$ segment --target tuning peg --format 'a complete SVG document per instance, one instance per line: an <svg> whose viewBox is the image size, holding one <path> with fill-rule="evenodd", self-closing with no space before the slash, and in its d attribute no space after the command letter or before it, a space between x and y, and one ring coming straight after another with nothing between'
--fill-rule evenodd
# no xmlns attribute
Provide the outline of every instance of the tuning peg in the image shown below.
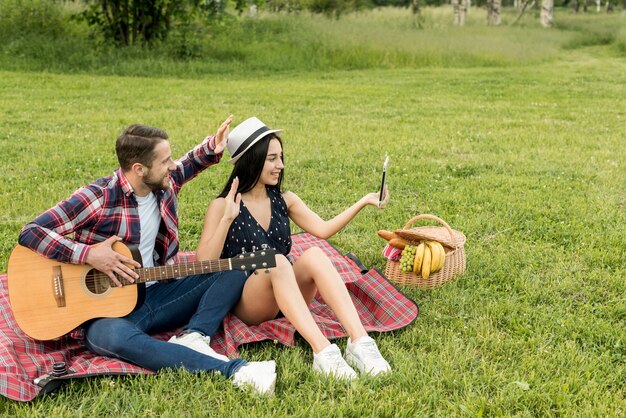
<svg viewBox="0 0 626 418"><path fill-rule="evenodd" d="M263 250L267 250L269 247L269 245L265 243L264 242L261 246L261 247Z"/></svg>
<svg viewBox="0 0 626 418"><path fill-rule="evenodd" d="M257 275L259 274L258 270L254 270L254 274Z"/></svg>
<svg viewBox="0 0 626 418"><path fill-rule="evenodd" d="M269 273L269 269L267 267L265 270L266 275L267 274Z"/></svg>

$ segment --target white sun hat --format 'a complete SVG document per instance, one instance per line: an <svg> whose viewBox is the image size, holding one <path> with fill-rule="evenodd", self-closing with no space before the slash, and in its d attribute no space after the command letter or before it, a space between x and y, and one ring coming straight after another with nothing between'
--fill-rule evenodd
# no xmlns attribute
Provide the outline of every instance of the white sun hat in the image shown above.
<svg viewBox="0 0 626 418"><path fill-rule="evenodd" d="M229 163L233 164L250 148L261 139L269 134L282 131L281 129L273 130L270 129L256 117L252 117L242 122L233 129L228 136L227 144L227 148L232 157L229 161Z"/></svg>

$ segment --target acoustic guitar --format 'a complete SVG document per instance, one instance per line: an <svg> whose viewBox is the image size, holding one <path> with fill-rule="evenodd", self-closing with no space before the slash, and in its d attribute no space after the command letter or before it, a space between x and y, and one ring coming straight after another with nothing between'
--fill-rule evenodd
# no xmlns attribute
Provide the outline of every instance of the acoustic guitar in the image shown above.
<svg viewBox="0 0 626 418"><path fill-rule="evenodd" d="M231 270L239 270L246 271L276 267L275 250L264 249L227 259L211 260L191 263L142 268L135 268L129 265L140 277L132 284L119 277L122 287L116 286L108 276L88 265L69 264L46 258L28 248L18 245L13 249L8 262L8 287L10 304L16 321L23 332L34 339L47 340L62 336L90 319L102 317L121 317L127 315L137 306L140 294L138 285L150 281L161 281L185 276ZM141 257L136 248L117 242L111 247L117 252L141 263Z"/></svg>

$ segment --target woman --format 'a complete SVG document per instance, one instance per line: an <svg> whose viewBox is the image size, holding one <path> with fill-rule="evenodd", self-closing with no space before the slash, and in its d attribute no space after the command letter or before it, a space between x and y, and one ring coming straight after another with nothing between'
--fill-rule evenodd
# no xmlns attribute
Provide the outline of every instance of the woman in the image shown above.
<svg viewBox="0 0 626 418"><path fill-rule="evenodd" d="M265 244L277 250L277 267L266 273L248 276L241 298L233 311L245 324L254 325L273 319L281 312L311 346L314 352L313 369L324 374L332 374L339 378L352 379L356 377L355 371L347 364L346 360L362 372L372 375L391 371L389 364L381 355L374 340L367 335L343 281L325 253L319 248L309 248L292 264L287 257L291 248L290 219L304 230L325 240L348 224L360 210L369 205L384 207L388 200L388 192L379 206L379 193L370 193L331 220L325 221L310 209L295 193L281 189L284 172L282 142L276 134L279 130L271 130L255 117L243 122L230 133L227 145L235 167L221 194L209 205L197 253L198 260L233 257L243 251L253 251L253 246L259 249ZM344 360L338 347L325 337L311 315L308 306L318 291L328 306L332 309L349 336Z"/></svg>

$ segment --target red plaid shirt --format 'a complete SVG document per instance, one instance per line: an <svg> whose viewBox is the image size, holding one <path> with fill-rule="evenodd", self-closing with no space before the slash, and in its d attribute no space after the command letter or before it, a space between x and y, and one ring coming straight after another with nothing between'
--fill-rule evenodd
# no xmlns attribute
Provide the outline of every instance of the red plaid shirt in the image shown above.
<svg viewBox="0 0 626 418"><path fill-rule="evenodd" d="M18 242L46 257L69 263L85 265L90 245L101 242L114 235L121 237L123 242L138 245L140 241L140 225L137 204L132 187L120 168L113 175L99 179L91 184L79 189L68 198L42 214L22 229ZM167 264L177 253L179 248L178 229L178 193L184 183L192 179L206 168L220 161L222 154L214 154L215 137L210 136L180 159L176 161L177 169L170 175L170 186L168 190L155 192L162 219L155 245L155 264Z"/></svg>

